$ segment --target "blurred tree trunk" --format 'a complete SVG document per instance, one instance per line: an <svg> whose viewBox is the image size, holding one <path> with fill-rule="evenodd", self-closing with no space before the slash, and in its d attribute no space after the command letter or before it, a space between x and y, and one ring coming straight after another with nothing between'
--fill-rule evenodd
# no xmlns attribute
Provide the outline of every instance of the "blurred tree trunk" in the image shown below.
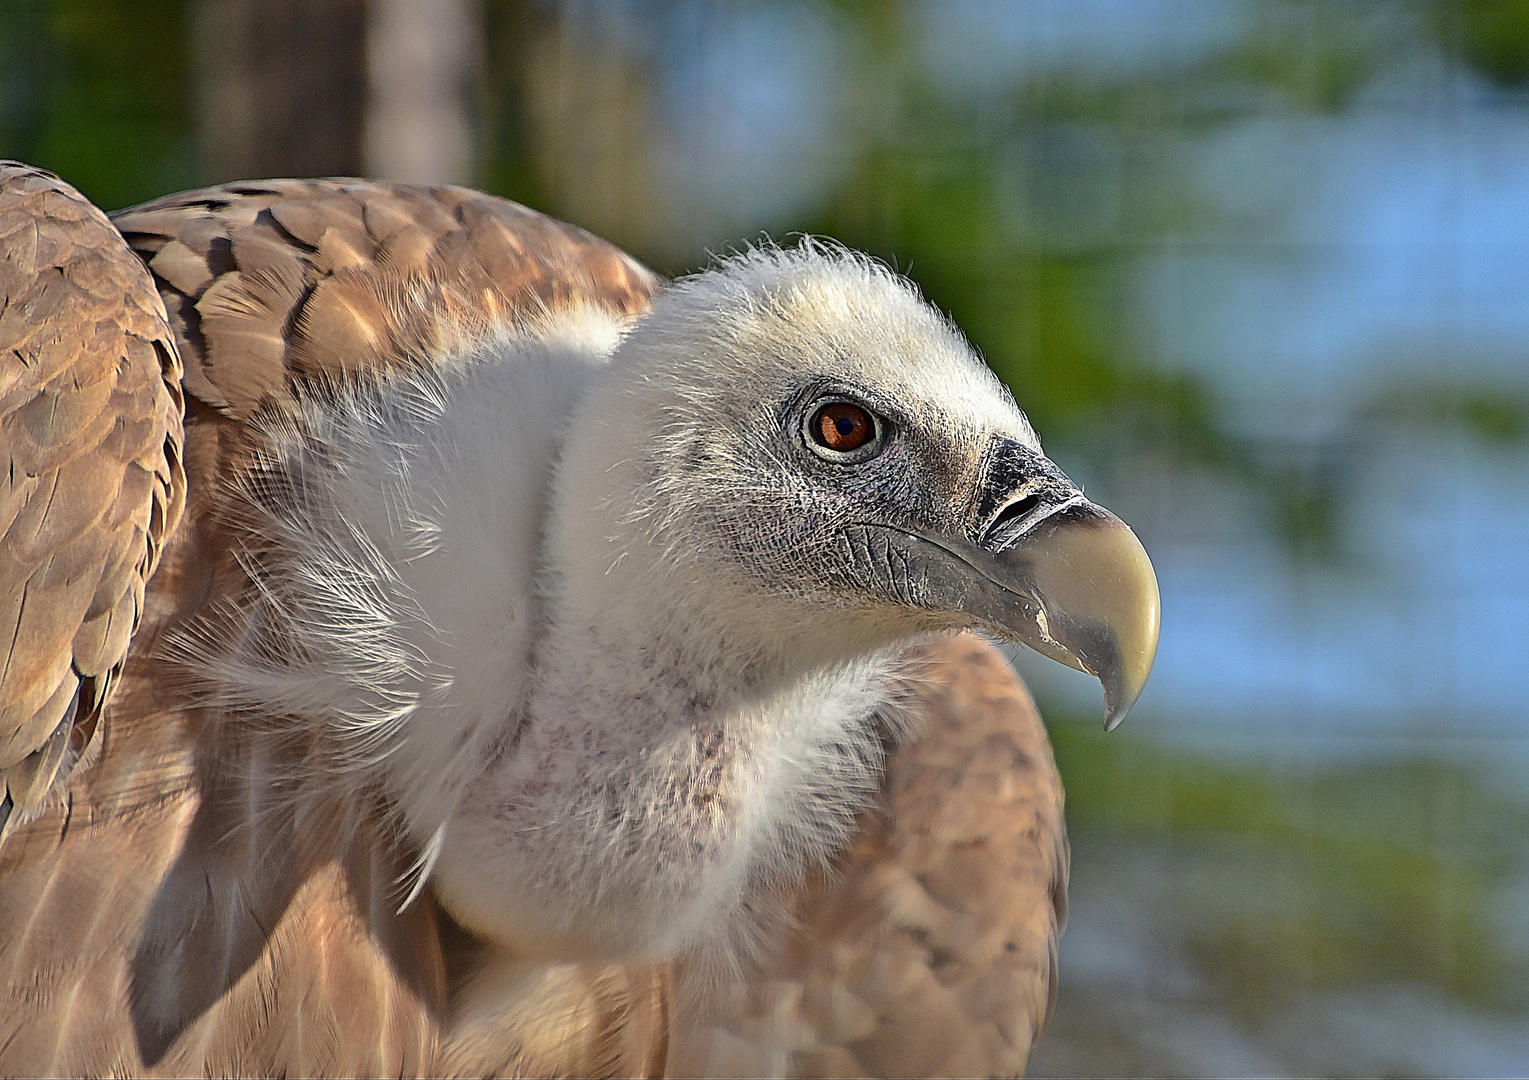
<svg viewBox="0 0 1529 1080"><path fill-rule="evenodd" d="M214 180L280 176L357 175L363 168L363 125L367 98L366 0L198 0L193 25L198 111L198 138L206 169Z"/></svg>
<svg viewBox="0 0 1529 1080"><path fill-rule="evenodd" d="M653 168L653 152L665 136L658 120L653 62L594 17L549 16L538 4L505 4L493 44L496 87L512 88L524 134L519 141L538 207L592 230L670 271L683 269L695 254L688 240L676 248L671 220L665 216Z"/></svg>
<svg viewBox="0 0 1529 1080"><path fill-rule="evenodd" d="M364 162L370 175L425 183L468 182L474 179L473 105L478 95L482 62L483 14L476 0L371 0L367 41L369 90L364 143Z"/></svg>
<svg viewBox="0 0 1529 1080"><path fill-rule="evenodd" d="M482 46L482 13L474 0L197 0L193 21L198 139L205 169L212 180L281 176L368 175L425 182L465 182L473 179L473 104L477 95Z"/></svg>

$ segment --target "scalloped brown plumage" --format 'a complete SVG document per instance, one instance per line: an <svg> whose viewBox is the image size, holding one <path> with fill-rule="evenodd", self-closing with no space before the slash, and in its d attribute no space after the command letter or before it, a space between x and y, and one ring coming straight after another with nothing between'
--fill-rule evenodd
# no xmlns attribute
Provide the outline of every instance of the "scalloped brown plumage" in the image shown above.
<svg viewBox="0 0 1529 1080"><path fill-rule="evenodd" d="M180 362L154 285L105 216L51 174L24 166L0 164L0 341L5 364L0 380L0 425L9 459L6 488L0 498L0 620L8 646L0 670L0 840L34 814L89 746L103 703L126 655L163 542L176 528L182 507Z"/></svg>
<svg viewBox="0 0 1529 1080"><path fill-rule="evenodd" d="M428 897L397 914L397 882L411 858L385 826L381 799L342 803L305 769L290 732L234 723L202 705L161 645L169 632L213 611L235 621L251 585L238 559L240 519L225 486L262 447L251 415L290 407L300 387L433 360L444 346L572 301L603 306L623 317L641 314L661 280L606 242L504 200L457 188L337 180L240 183L167 197L115 216L120 235L74 191L43 172L14 165L0 172L0 235L6 239L0 339L6 350L0 421L12 462L0 586L17 593L64 559L84 569L66 579L100 581L83 605L49 607L58 632L35 632L14 603L5 625L26 672L72 673L94 707L48 712L35 676L0 681L0 706L15 713L6 783L24 795L0 856L0 1073L604 1075L768 1071L794 1075L1018 1073L1052 1006L1067 864L1060 789L1043 728L1023 687L993 647L967 636L929 647L921 733L892 753L882 801L836 869L786 900L799 920L748 976L728 985L670 965L511 965L453 925ZM130 651L117 614L110 633L86 630L127 597L138 619ZM40 528L22 528L51 469L59 470ZM62 716L78 768L54 748ZM111 671L121 674L90 738ZM123 238L151 270L164 310Z"/></svg>

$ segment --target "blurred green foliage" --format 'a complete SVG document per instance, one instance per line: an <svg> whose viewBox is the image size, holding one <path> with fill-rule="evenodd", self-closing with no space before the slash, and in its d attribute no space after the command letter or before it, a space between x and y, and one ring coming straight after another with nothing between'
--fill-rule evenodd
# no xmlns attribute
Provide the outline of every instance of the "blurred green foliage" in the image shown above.
<svg viewBox="0 0 1529 1080"><path fill-rule="evenodd" d="M115 209L193 184L197 178L192 130L188 17L190 0L7 0L0 4L0 156L21 159L57 172L105 209Z"/></svg>
<svg viewBox="0 0 1529 1080"><path fill-rule="evenodd" d="M1529 81L1529 0L1457 0L1442 6L1439 14L1444 32L1457 39L1464 57L1474 68L1501 85L1519 88Z"/></svg>
<svg viewBox="0 0 1529 1080"><path fill-rule="evenodd" d="M547 11L518 0L486 0L484 21L485 59L480 119L479 182L483 189L509 197L534 207L556 206L555 193L545 189L533 164L532 139L527 114L527 68L530 50L540 34L546 32L552 20Z"/></svg>
<svg viewBox="0 0 1529 1080"><path fill-rule="evenodd" d="M1272 92L1288 106L1312 112L1331 113L1343 108L1393 51L1404 45L1409 18L1419 7L1405 0L1366 0L1338 3L1313 3L1308 0L1279 0L1261 5L1254 31L1212 64L1213 72L1232 83Z"/></svg>
<svg viewBox="0 0 1529 1080"><path fill-rule="evenodd" d="M1373 398L1361 413L1361 417L1409 427L1463 430L1486 444L1505 447L1523 444L1529 437L1529 395L1516 388L1502 386L1460 385L1436 381L1398 380Z"/></svg>
<svg viewBox="0 0 1529 1080"><path fill-rule="evenodd" d="M1529 987L1522 984L1525 959L1503 947L1502 899L1523 869L1521 839L1529 828L1529 808L1487 785L1476 770L1434 759L1311 768L1222 762L1145 743L1108 737L1091 722L1053 719L1049 726L1059 768L1067 780L1067 818L1079 846L1105 842L1109 837L1158 842L1186 854L1210 853L1199 889L1179 898L1188 956L1238 1010L1252 1017L1280 1007L1301 991L1411 982L1427 983L1484 1008L1508 1010L1529 1004Z"/></svg>

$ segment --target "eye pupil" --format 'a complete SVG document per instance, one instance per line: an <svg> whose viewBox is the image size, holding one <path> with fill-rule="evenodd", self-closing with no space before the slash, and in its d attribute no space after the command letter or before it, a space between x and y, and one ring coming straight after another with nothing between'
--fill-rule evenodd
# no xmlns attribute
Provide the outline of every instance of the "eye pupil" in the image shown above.
<svg viewBox="0 0 1529 1080"><path fill-rule="evenodd" d="M819 444L829 449L842 453L854 451L864 446L876 436L876 422L867 411L849 402L836 402L823 406L817 414L812 425L813 436Z"/></svg>

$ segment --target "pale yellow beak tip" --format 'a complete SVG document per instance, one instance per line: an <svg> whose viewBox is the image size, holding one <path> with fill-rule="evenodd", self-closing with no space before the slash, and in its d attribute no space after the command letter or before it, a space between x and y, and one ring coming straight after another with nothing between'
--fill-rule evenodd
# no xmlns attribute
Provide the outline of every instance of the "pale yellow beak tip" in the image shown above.
<svg viewBox="0 0 1529 1080"><path fill-rule="evenodd" d="M1156 655L1160 624L1160 593L1151 561L1135 533L1116 516L1092 504L1084 504L1085 513L1060 515L1054 527L1043 526L1026 545L1034 562L1035 581L1048 616L1049 636L1075 658L1078 665L1101 680L1106 698L1106 730L1113 730L1138 699L1150 675Z"/></svg>

